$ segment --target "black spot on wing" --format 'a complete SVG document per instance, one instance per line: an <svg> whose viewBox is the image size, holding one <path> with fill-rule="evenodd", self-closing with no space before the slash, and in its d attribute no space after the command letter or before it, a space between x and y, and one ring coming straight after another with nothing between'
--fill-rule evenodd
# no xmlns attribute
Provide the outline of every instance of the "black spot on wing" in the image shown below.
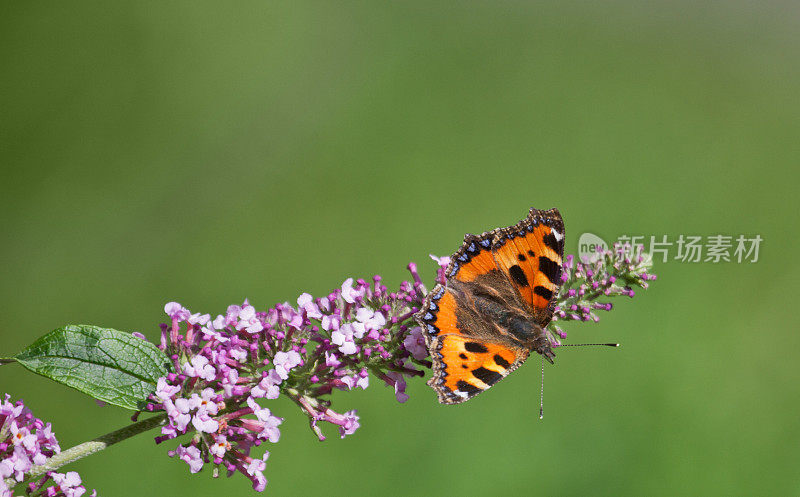
<svg viewBox="0 0 800 497"><path fill-rule="evenodd" d="M524 272L519 265L514 265L509 268L509 273L514 282L523 287L529 286L528 280Z"/></svg>
<svg viewBox="0 0 800 497"><path fill-rule="evenodd" d="M459 380L456 385L459 391L466 393L470 396L473 396L481 392L481 389L463 380Z"/></svg>
<svg viewBox="0 0 800 497"><path fill-rule="evenodd" d="M479 353L484 353L489 352L487 348L481 344L476 342L467 342L463 345L468 352Z"/></svg>
<svg viewBox="0 0 800 497"><path fill-rule="evenodd" d="M560 285L561 269L561 265L546 257L542 256L539 259L539 271L546 275L549 280L556 285Z"/></svg>
<svg viewBox="0 0 800 497"><path fill-rule="evenodd" d="M520 253L517 257L520 262L524 262L526 259L525 255L524 255Z"/></svg>
<svg viewBox="0 0 800 497"><path fill-rule="evenodd" d="M534 254L533 250L528 250L527 252L530 257L535 257L535 252Z"/></svg>
<svg viewBox="0 0 800 497"><path fill-rule="evenodd" d="M542 286L535 286L533 292L547 300L551 299L553 295L552 291Z"/></svg>
<svg viewBox="0 0 800 497"><path fill-rule="evenodd" d="M486 384L490 386L502 379L502 375L494 371L481 367L472 370L472 374L477 378Z"/></svg>
<svg viewBox="0 0 800 497"><path fill-rule="evenodd" d="M563 251L563 243L556 239L555 235L551 232L543 237L543 241L545 244L547 246L557 253L562 255Z"/></svg>
<svg viewBox="0 0 800 497"><path fill-rule="evenodd" d="M459 356L462 360L465 360L469 357L466 354L462 353L460 353Z"/></svg>
<svg viewBox="0 0 800 497"><path fill-rule="evenodd" d="M495 363L504 368L508 368L511 364L501 356L499 354L495 354L493 358L495 362Z"/></svg>

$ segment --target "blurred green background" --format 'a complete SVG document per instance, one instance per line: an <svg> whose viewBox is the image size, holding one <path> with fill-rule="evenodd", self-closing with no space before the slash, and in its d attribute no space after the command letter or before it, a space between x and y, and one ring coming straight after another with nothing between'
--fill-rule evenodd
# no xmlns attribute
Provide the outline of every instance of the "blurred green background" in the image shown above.
<svg viewBox="0 0 800 497"><path fill-rule="evenodd" d="M621 349L564 349L545 377L545 421L538 421L539 362L534 360L487 393L460 407L440 406L423 380L409 385L410 400L402 406L377 380L369 390L333 395L339 410L358 409L363 427L353 437L317 442L295 405L279 400L273 410L286 419L267 466L267 495L800 495L800 391L795 296L800 270L794 252L798 245L797 190L800 159L800 9L795 2L274 2L192 2L113 4L102 2L4 2L0 7L0 131L3 323L1 356L13 354L43 333L67 323L90 323L157 336L164 303L175 299L192 310L217 313L247 297L258 307L330 290L349 277L381 273L391 287L401 282L409 259L419 262L429 283L435 270L428 256L456 250L463 235L517 222L532 207L558 207L564 215L570 253L585 230L612 240L621 234L761 235L764 240L757 264L668 262L655 267L659 280L631 301L619 301L601 323L571 326L570 341L620 341ZM190 477L188 469L145 435L75 464L86 485L106 496L251 494L246 478L212 480L208 471ZM127 415L12 366L0 367L1 390L25 399L39 417L51 421L64 448L127 424Z"/></svg>

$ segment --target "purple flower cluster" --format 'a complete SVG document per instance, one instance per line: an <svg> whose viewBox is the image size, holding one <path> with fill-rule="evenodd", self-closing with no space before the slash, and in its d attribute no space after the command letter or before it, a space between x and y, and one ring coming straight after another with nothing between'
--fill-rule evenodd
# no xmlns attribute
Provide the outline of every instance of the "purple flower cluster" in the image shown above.
<svg viewBox="0 0 800 497"><path fill-rule="evenodd" d="M616 296L634 297L635 293L632 287L637 286L644 289L648 288L648 282L657 279L654 274L649 273L652 267L652 258L644 252L641 246L632 251L630 245L615 245L614 249L596 253L580 262L575 261L573 255L566 255L561 276L562 285L554 312L553 320L548 327L551 341L555 346L560 345L559 339L566 339L567 333L555 323L559 321L599 321L599 317L594 311L601 310L608 311L612 309L612 304L608 302L600 302L596 300Z"/></svg>
<svg viewBox="0 0 800 497"><path fill-rule="evenodd" d="M407 398L405 377L425 374L417 366L430 367L422 333L411 318L421 304L425 291L414 264L408 264L414 282L403 282L398 291L389 292L377 275L370 281L349 279L329 295L316 299L306 293L297 298L297 306L284 302L261 312L247 302L229 306L226 313L213 318L208 314L193 313L173 301L164 307L171 321L163 325L160 348L166 352L174 366L174 372L160 379L147 411L165 411L167 419L157 443L191 433L191 438L168 453L188 463L191 473L199 472L206 464L212 464L215 477L222 467L230 476L238 471L250 479L256 491L263 491L267 482L263 474L269 454L266 450L261 457L251 455L251 449L267 441L279 442L282 419L260 404L284 395L292 399L309 418L311 428L321 441L325 439L320 422L336 425L341 437L355 433L359 426L359 417L354 409L341 414L331 409L328 397L333 390L349 390L368 387L371 373L393 389L397 400L403 403Z"/></svg>
<svg viewBox="0 0 800 497"><path fill-rule="evenodd" d="M48 458L60 452L60 446L52 431L50 423L45 423L34 416L21 400L11 404L10 396L6 393L4 401L0 402L0 497L13 497L13 487L25 481L28 474L34 466L44 464ZM80 477L77 472L58 473L48 471L44 476L29 482L27 486L27 494L32 495L43 495L49 497L79 497L87 491L82 485ZM91 495L97 496L94 490Z"/></svg>

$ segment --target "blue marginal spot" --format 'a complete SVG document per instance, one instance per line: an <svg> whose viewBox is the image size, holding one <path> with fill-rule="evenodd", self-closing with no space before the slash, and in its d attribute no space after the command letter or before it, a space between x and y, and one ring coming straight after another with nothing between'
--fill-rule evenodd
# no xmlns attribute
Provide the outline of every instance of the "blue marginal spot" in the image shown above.
<svg viewBox="0 0 800 497"><path fill-rule="evenodd" d="M461 254L457 259L463 262L466 262L468 259L467 255L465 254Z"/></svg>
<svg viewBox="0 0 800 497"><path fill-rule="evenodd" d="M437 291L433 296L433 299L437 300L441 298L444 292L444 287L440 287Z"/></svg>
<svg viewBox="0 0 800 497"><path fill-rule="evenodd" d="M427 312L423 318L425 321L429 321L433 319L434 317L433 313Z"/></svg>
<svg viewBox="0 0 800 497"><path fill-rule="evenodd" d="M427 325L427 326L429 334L435 335L436 333L437 335L438 330L436 327L430 324Z"/></svg>
<svg viewBox="0 0 800 497"><path fill-rule="evenodd" d="M477 250L476 246L475 246L474 242L471 242L467 249L470 252L476 252Z"/></svg>
<svg viewBox="0 0 800 497"><path fill-rule="evenodd" d="M486 248L487 248L490 246L491 242L489 239L485 239L481 241L480 240L480 244Z"/></svg>
<svg viewBox="0 0 800 497"><path fill-rule="evenodd" d="M432 311L434 311L438 309L437 305L432 301L431 301L429 305L429 309Z"/></svg>
<svg viewBox="0 0 800 497"><path fill-rule="evenodd" d="M454 262L453 266L448 276L452 277L453 276L457 273L460 266L459 264Z"/></svg>

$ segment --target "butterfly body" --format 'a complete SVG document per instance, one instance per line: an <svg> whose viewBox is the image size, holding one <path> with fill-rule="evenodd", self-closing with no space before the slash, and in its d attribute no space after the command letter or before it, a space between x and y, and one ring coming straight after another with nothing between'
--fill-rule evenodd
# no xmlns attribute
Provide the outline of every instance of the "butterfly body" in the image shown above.
<svg viewBox="0 0 800 497"><path fill-rule="evenodd" d="M533 350L552 363L555 355L545 328L552 317L554 302L561 284L561 269L564 231L561 216L555 208L544 212L532 208L528 217L516 225L487 232L479 236L467 234L461 248L453 255L445 273L446 281L432 289L415 317L426 332L426 338L433 363L434 375L428 383L436 391L441 403L450 404L464 402L487 389L521 365Z"/></svg>

